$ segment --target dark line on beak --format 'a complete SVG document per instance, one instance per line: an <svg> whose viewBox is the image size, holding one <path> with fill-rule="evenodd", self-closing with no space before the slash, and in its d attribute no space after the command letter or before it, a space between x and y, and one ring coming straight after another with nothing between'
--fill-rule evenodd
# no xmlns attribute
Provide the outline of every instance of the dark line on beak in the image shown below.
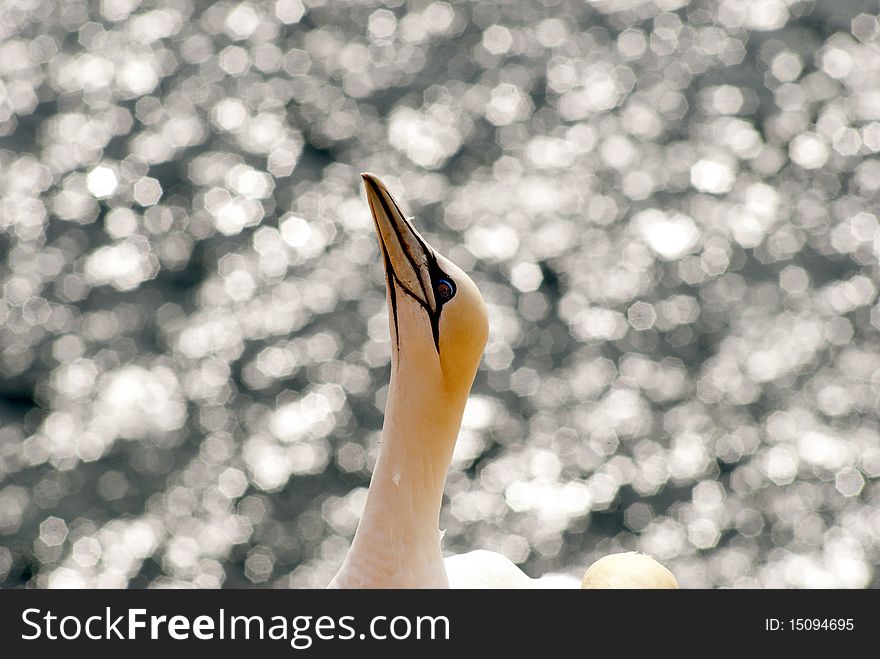
<svg viewBox="0 0 880 659"><path fill-rule="evenodd" d="M391 262L383 242L381 247L385 264L387 285L389 292L389 298L394 324L395 346L399 353L399 328L397 307L396 290L393 279L396 279Z"/></svg>
<svg viewBox="0 0 880 659"><path fill-rule="evenodd" d="M395 207L398 213L405 221L412 232L413 235L421 246L424 252L429 258L433 259L433 250L423 242L421 238L411 225L409 221L401 210L397 204L396 200L392 196L391 200Z"/></svg>
<svg viewBox="0 0 880 659"><path fill-rule="evenodd" d="M393 268L378 222L374 216L374 222L382 246L386 269L386 276L390 275L393 281L389 281L390 295L395 326L395 339L399 352L399 345L398 318L396 304L396 293L394 289L393 282L397 283L403 291L413 299L424 309L428 316L432 327L432 336L436 350L439 356L439 320L443 305L438 303L438 309L434 311L399 279ZM395 216L389 207L385 197L371 179L365 179L369 184L382 207L382 211L386 214L407 259L413 268L425 299L428 300L428 294L419 274L420 270L404 239L396 222L390 219ZM436 269L436 259L432 251L423 241L411 226L394 199L390 197L398 216L402 218L424 251L427 262Z"/></svg>
<svg viewBox="0 0 880 659"><path fill-rule="evenodd" d="M426 301L428 298L428 293L419 275L420 269L414 257L410 251L409 245L404 239L398 225L395 221L391 220L390 223L396 235L406 257L412 267ZM430 253L425 247L424 243L418 239L416 232L413 230L408 221L395 202L393 202L396 210L399 217L401 217L411 231L412 235L416 237L425 252L426 255ZM384 195L377 194L382 206L383 211L389 219L394 217Z"/></svg>
<svg viewBox="0 0 880 659"><path fill-rule="evenodd" d="M400 336L397 312L397 292L394 285L397 284L403 292L417 302L425 311L431 323L431 333L434 339L434 347L440 355L440 314L443 310L443 303L435 298L437 309L433 310L421 299L402 282L395 271L376 216L373 213L373 218L382 248L382 255L385 261L385 272L391 305L391 312L394 318L394 338L399 355L400 352ZM390 223L406 258L412 267L426 301L428 296L419 268L409 248L408 243L404 240L397 222L391 219L395 216L378 186L371 179L363 177L373 191L373 195L378 198L384 212ZM412 226L395 199L389 194L394 209L420 245L424 253L429 273L429 278L432 282L434 271L440 271L434 253Z"/></svg>
<svg viewBox="0 0 880 659"><path fill-rule="evenodd" d="M439 355L439 314L434 314L427 304L414 293L400 280L395 272L380 232L381 249L385 266L386 277L395 329L395 343L399 352L399 325L397 305L397 292L395 282L405 294L411 298L424 309L432 324L432 333L434 338L435 346Z"/></svg>

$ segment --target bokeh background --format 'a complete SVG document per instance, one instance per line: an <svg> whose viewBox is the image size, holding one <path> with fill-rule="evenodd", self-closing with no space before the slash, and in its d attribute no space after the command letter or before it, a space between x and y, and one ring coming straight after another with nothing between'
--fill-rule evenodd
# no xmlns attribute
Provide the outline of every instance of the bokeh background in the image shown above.
<svg viewBox="0 0 880 659"><path fill-rule="evenodd" d="M382 420L390 352L381 263L358 173L379 173L430 242L472 274L489 304L491 333L451 468L441 520L448 552L485 548L503 552L534 576L553 570L579 576L592 560L611 551L642 549L669 565L684 587L877 587L880 555L880 371L878 286L880 159L880 26L877 2L774 0L339 1L209 2L202 0L2 0L0 14L0 580L7 587L313 587L327 584L347 550L363 504Z"/></svg>

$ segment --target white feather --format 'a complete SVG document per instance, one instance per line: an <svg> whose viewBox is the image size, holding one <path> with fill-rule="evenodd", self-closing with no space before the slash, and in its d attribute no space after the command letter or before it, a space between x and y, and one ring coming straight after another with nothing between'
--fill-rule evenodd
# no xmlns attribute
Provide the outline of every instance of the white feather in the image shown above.
<svg viewBox="0 0 880 659"><path fill-rule="evenodd" d="M569 575L553 573L534 579L530 577L521 570L509 559L501 554L485 550L477 550L466 553L452 556L443 559L449 581L450 588L459 589L575 589L580 587L580 580Z"/></svg>

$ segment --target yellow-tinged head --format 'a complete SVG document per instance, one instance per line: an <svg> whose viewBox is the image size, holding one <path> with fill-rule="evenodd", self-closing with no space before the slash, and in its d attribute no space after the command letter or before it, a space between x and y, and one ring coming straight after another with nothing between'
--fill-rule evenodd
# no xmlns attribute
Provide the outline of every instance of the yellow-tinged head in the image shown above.
<svg viewBox="0 0 880 659"><path fill-rule="evenodd" d="M674 575L665 567L650 556L636 552L626 552L607 555L593 563L587 570L583 577L582 588L587 589L675 589L679 587Z"/></svg>
<svg viewBox="0 0 880 659"><path fill-rule="evenodd" d="M444 388L453 395L466 396L471 386L488 337L488 321L485 303L472 279L453 263L430 247L405 216L385 186L375 175L364 173L363 177L367 197L375 223L385 267L392 345L392 362L395 369L410 366L426 378L440 380Z"/></svg>

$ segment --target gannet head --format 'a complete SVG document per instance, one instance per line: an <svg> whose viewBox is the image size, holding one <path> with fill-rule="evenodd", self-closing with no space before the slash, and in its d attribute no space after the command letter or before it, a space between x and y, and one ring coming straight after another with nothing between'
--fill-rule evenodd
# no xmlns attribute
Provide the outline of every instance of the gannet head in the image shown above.
<svg viewBox="0 0 880 659"><path fill-rule="evenodd" d="M650 556L636 552L625 552L607 555L599 559L588 568L582 580L582 588L587 589L675 589L679 587L676 578L668 569Z"/></svg>
<svg viewBox="0 0 880 659"><path fill-rule="evenodd" d="M392 369L400 368L402 362L409 362L425 377L437 375L448 392L468 394L488 336L488 318L485 304L475 284L466 273L431 247L413 227L383 183L374 174L362 173L366 194L375 223L385 268L392 346Z"/></svg>

